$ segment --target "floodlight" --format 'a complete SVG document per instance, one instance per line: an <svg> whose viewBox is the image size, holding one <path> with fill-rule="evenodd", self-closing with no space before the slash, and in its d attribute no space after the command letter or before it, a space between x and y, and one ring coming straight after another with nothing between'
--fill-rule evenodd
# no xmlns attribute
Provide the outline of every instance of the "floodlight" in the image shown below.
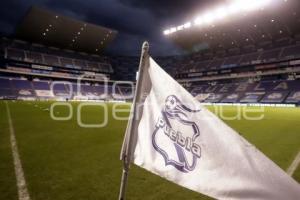
<svg viewBox="0 0 300 200"><path fill-rule="evenodd" d="M249 11L257 10L262 8L269 4L271 0L237 0L235 4L240 5L240 7L242 10Z"/></svg>
<svg viewBox="0 0 300 200"><path fill-rule="evenodd" d="M211 13L206 13L203 17L203 22L208 24L214 21L214 15Z"/></svg>
<svg viewBox="0 0 300 200"><path fill-rule="evenodd" d="M177 27L177 31L180 31L184 29L184 27L185 26L181 25Z"/></svg>
<svg viewBox="0 0 300 200"><path fill-rule="evenodd" d="M255 0L256 1L250 0L244 0L243 3L244 1L244 5L243 10L247 11L251 11L256 10L260 8L260 5L261 3Z"/></svg>
<svg viewBox="0 0 300 200"><path fill-rule="evenodd" d="M177 28L175 27L173 27L170 29L170 33L173 33L177 31Z"/></svg>
<svg viewBox="0 0 300 200"><path fill-rule="evenodd" d="M164 33L164 35L169 35L170 34L170 30L166 30L162 33Z"/></svg>
<svg viewBox="0 0 300 200"><path fill-rule="evenodd" d="M233 14L235 14L241 11L242 9L242 5L243 7L242 3L238 2L236 2L228 6L227 11L228 9L228 13Z"/></svg>
<svg viewBox="0 0 300 200"><path fill-rule="evenodd" d="M225 7L222 7L218 8L215 12L215 14L216 18L221 19L227 16L228 14L228 12L226 8Z"/></svg>
<svg viewBox="0 0 300 200"><path fill-rule="evenodd" d="M197 17L194 21L195 26L196 25L200 25L203 24L203 18L199 17Z"/></svg>
<svg viewBox="0 0 300 200"><path fill-rule="evenodd" d="M182 26L186 29L190 28L191 26L191 22L188 22L186 23Z"/></svg>
<svg viewBox="0 0 300 200"><path fill-rule="evenodd" d="M219 20L224 18L228 16L240 13L247 12L264 9L267 5L271 3L272 0L232 0L231 4L225 5L224 5L211 12L207 12L203 15L199 16L195 19L194 19L193 23L189 22L179 26L171 28L171 29L164 31L165 36L166 35L171 34L175 32L180 31L184 29L188 29L192 27L193 26L198 26L204 24L208 24L208 25L212 23L216 20Z"/></svg>
<svg viewBox="0 0 300 200"><path fill-rule="evenodd" d="M262 7L267 5L270 4L272 0L261 0L260 3L261 8Z"/></svg>

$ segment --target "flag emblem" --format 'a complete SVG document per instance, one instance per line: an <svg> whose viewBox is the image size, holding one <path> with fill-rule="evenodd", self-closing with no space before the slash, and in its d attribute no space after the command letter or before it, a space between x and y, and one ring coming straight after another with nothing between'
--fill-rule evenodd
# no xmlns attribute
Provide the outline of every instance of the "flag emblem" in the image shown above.
<svg viewBox="0 0 300 200"><path fill-rule="evenodd" d="M189 115L202 111L200 110L194 110L189 108L185 105L174 95L171 95L166 98L164 107L161 112L161 115L158 119L154 131L152 135L152 143L154 148L157 152L161 154L165 161L165 166L170 165L174 167L178 170L182 172L187 173L194 170L197 164L198 159L201 157L201 148L198 143L200 135L200 131L198 125L193 121L191 121ZM170 152L171 149L174 152Z"/></svg>

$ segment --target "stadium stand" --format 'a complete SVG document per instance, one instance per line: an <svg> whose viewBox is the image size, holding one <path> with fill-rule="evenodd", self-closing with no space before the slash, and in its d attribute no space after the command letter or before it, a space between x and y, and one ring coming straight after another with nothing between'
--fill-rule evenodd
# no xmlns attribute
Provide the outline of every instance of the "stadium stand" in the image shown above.
<svg viewBox="0 0 300 200"><path fill-rule="evenodd" d="M0 78L0 92L1 98L8 99L14 98L14 94L12 92L11 84L9 79L4 78Z"/></svg>
<svg viewBox="0 0 300 200"><path fill-rule="evenodd" d="M39 9L33 8L19 28L16 35L18 39L6 37L1 38L0 43L1 50L0 81L0 98L4 99L73 100L114 100L131 101L134 88L127 84L117 84L113 88L115 80L135 82L137 69L139 64L139 57L120 56L99 54L97 49L92 49L84 44L79 44L76 48L69 44L73 36L71 32L65 32L66 38L65 43L58 37L48 37L44 39L38 35L43 35L44 31L29 23L39 15L41 19L35 23L46 23L52 26L52 22L56 20L56 15ZM226 50L215 46L210 48L179 56L158 57L154 58L164 69L194 95L200 101L204 103L236 103L287 104L300 104L300 36L296 33L292 35L281 34L270 40L257 41L254 45L241 43L240 47L233 47ZM74 22L60 15L61 19L57 32L64 32L64 26L82 29L91 25L102 38L103 48L108 45L116 35L115 31L78 21ZM87 32L86 35L82 34L83 40L90 44L99 42ZM226 44L226 40L218 41L214 40L215 44L222 42Z"/></svg>
<svg viewBox="0 0 300 200"><path fill-rule="evenodd" d="M297 101L299 98L297 91L300 91L300 84L299 80L295 80L291 81L261 81L257 83L233 83L210 85L203 85L195 86L191 93L203 102L216 103L292 103L299 103L299 100ZM202 97L197 97L200 93ZM203 94L206 94L205 98L203 98Z"/></svg>
<svg viewBox="0 0 300 200"><path fill-rule="evenodd" d="M300 69L300 53L299 55L300 45L296 44L291 46L266 50L242 55L238 55L220 58L216 58L212 60L202 60L204 55L195 54L187 56L159 58L156 59L165 69L187 88L195 96L202 102L209 103L276 103L299 104L299 97L300 85L297 79ZM46 49L41 51L28 54L25 48L30 49L30 44L18 41L12 41L3 37L2 44L5 53L2 59L3 66L1 68L2 77L0 80L1 86L1 98L32 99L52 99L99 100L132 100L126 97L133 92L129 86L117 86L114 91L114 95L112 95L112 87L113 81L109 83L105 93L104 79L109 80L110 75L118 80L129 80L134 81L139 60L139 57L109 57L93 59L93 61L88 60L84 60L82 56L78 59L78 54L67 52L68 56L62 57L64 51L55 54L49 49L50 54L46 54ZM106 66L109 66L110 71L102 71L101 62L105 62ZM76 81L79 76L84 76L83 83L77 84ZM16 48L18 43L22 43L22 50ZM8 78L2 75L3 74L9 75L13 78ZM15 46L12 52L10 46ZM32 56L29 60L27 55ZM40 80L35 80L37 76ZM60 82L67 81L68 83ZM42 47L48 49L48 47Z"/></svg>
<svg viewBox="0 0 300 200"><path fill-rule="evenodd" d="M212 70L227 69L244 66L263 64L268 63L272 63L282 61L289 61L295 59L300 58L300 44L295 44L295 45L274 49L246 54L239 55L222 58L217 58L210 60L203 60L203 55L192 55L187 57L181 61L180 73L203 72Z"/></svg>

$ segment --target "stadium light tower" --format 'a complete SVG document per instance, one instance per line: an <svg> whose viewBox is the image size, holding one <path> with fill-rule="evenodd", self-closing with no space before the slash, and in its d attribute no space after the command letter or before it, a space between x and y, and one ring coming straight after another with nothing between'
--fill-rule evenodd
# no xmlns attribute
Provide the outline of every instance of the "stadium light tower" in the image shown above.
<svg viewBox="0 0 300 200"><path fill-rule="evenodd" d="M183 30L188 29L194 26L199 26L204 24L208 25L218 20L221 20L232 15L235 15L239 13L256 11L264 8L272 2L270 1L276 1L274 0L232 0L232 2L226 5L217 8L200 15L193 20L193 23L189 22L179 26L168 29L163 31L164 35L169 35L178 31L182 31Z"/></svg>

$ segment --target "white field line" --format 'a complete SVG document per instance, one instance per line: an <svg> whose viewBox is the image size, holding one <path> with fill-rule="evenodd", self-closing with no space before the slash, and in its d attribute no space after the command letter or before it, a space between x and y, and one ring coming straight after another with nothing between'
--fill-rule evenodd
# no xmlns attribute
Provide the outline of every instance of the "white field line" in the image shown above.
<svg viewBox="0 0 300 200"><path fill-rule="evenodd" d="M287 173L291 176L293 175L300 163L300 150L292 163L287 170Z"/></svg>
<svg viewBox="0 0 300 200"><path fill-rule="evenodd" d="M21 200L30 200L30 198L26 184L26 183L22 166L20 158L18 151L16 139L13 124L13 122L12 122L10 110L7 102L5 102L6 104L7 115L9 124L10 136L10 140L13 158L14 165L16 178L17 185L18 191L18 199Z"/></svg>

